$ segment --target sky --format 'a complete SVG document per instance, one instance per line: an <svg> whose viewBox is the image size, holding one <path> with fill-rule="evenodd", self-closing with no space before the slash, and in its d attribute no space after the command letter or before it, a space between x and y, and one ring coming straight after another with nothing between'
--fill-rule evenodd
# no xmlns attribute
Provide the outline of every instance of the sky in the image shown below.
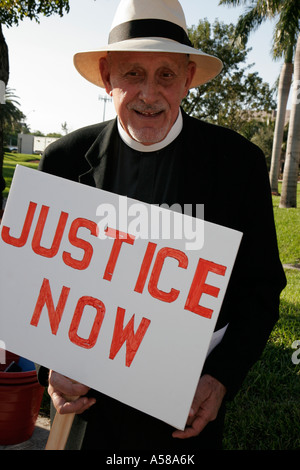
<svg viewBox="0 0 300 470"><path fill-rule="evenodd" d="M69 131L115 117L115 113L112 102L102 100L107 96L105 90L90 83L78 74L73 64L73 57L76 52L93 50L106 45L110 28L119 0L70 0L70 12L61 18L57 14L47 18L41 17L40 24L26 19L17 26L2 28L9 49L10 73L8 87L14 90L20 104L20 108L26 116L26 121L32 132L38 130L46 134L55 132L62 133L62 123L66 123ZM252 33L248 45L252 50L248 55L248 63L253 63L252 72L257 72L262 79L273 86L279 75L282 61L273 61L271 55L272 30L274 25L266 21L258 30ZM199 20L206 18L212 23L217 19L225 23L236 23L238 16L244 12L244 7L218 6L219 0L181 0L188 27L198 24Z"/></svg>

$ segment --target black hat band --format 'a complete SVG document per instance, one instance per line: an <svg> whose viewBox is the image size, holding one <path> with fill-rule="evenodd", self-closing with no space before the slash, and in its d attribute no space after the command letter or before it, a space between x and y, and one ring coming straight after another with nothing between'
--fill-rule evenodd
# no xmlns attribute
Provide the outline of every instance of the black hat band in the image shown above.
<svg viewBox="0 0 300 470"><path fill-rule="evenodd" d="M185 45L192 47L192 45L184 29L176 24L165 20L157 19L141 19L137 20L134 20L122 23L112 29L109 35L109 44L111 44L135 38L148 37L161 37L173 40Z"/></svg>

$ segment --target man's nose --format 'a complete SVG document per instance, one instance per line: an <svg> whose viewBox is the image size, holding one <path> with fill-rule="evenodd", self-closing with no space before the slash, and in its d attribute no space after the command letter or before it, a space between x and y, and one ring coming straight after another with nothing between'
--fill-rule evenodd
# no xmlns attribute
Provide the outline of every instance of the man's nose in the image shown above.
<svg viewBox="0 0 300 470"><path fill-rule="evenodd" d="M140 90L139 97L146 103L151 103L157 100L157 99L159 92L159 87L155 77L147 77L143 82L141 85Z"/></svg>

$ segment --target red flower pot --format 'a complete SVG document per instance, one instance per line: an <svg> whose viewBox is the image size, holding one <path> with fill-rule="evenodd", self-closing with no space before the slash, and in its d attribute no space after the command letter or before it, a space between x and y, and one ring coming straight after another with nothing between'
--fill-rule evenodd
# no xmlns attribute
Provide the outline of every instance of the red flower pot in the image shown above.
<svg viewBox="0 0 300 470"><path fill-rule="evenodd" d="M32 436L40 408L44 389L39 383L38 384L36 370L24 372L0 372L0 445L11 445L20 443L26 441Z"/></svg>

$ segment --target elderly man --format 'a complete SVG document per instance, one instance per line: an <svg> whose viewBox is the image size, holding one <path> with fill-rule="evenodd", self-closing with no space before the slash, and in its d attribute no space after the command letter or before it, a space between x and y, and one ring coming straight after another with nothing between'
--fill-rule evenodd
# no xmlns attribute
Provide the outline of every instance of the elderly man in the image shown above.
<svg viewBox="0 0 300 470"><path fill-rule="evenodd" d="M205 219L243 232L243 239L216 327L223 335L222 339L207 357L184 431L174 430L169 425L72 381L53 371L39 369L40 382L47 384L54 406L59 413L76 413L67 448L95 449L192 451L221 448L225 402L235 396L249 369L260 356L278 316L279 295L286 282L278 255L268 178L264 157L259 149L232 131L205 123L187 116L180 108L181 101L192 87L199 86L217 75L222 67L220 60L193 48L189 42L183 11L177 0L122 0L115 16L107 46L96 51L76 54L74 61L78 71L91 82L106 89L113 99L117 115L115 120L92 126L73 132L48 147L41 162L41 170L76 181L153 204L205 204ZM66 400L64 395L80 397L71 403ZM251 190L253 177L255 177L255 189Z"/></svg>

